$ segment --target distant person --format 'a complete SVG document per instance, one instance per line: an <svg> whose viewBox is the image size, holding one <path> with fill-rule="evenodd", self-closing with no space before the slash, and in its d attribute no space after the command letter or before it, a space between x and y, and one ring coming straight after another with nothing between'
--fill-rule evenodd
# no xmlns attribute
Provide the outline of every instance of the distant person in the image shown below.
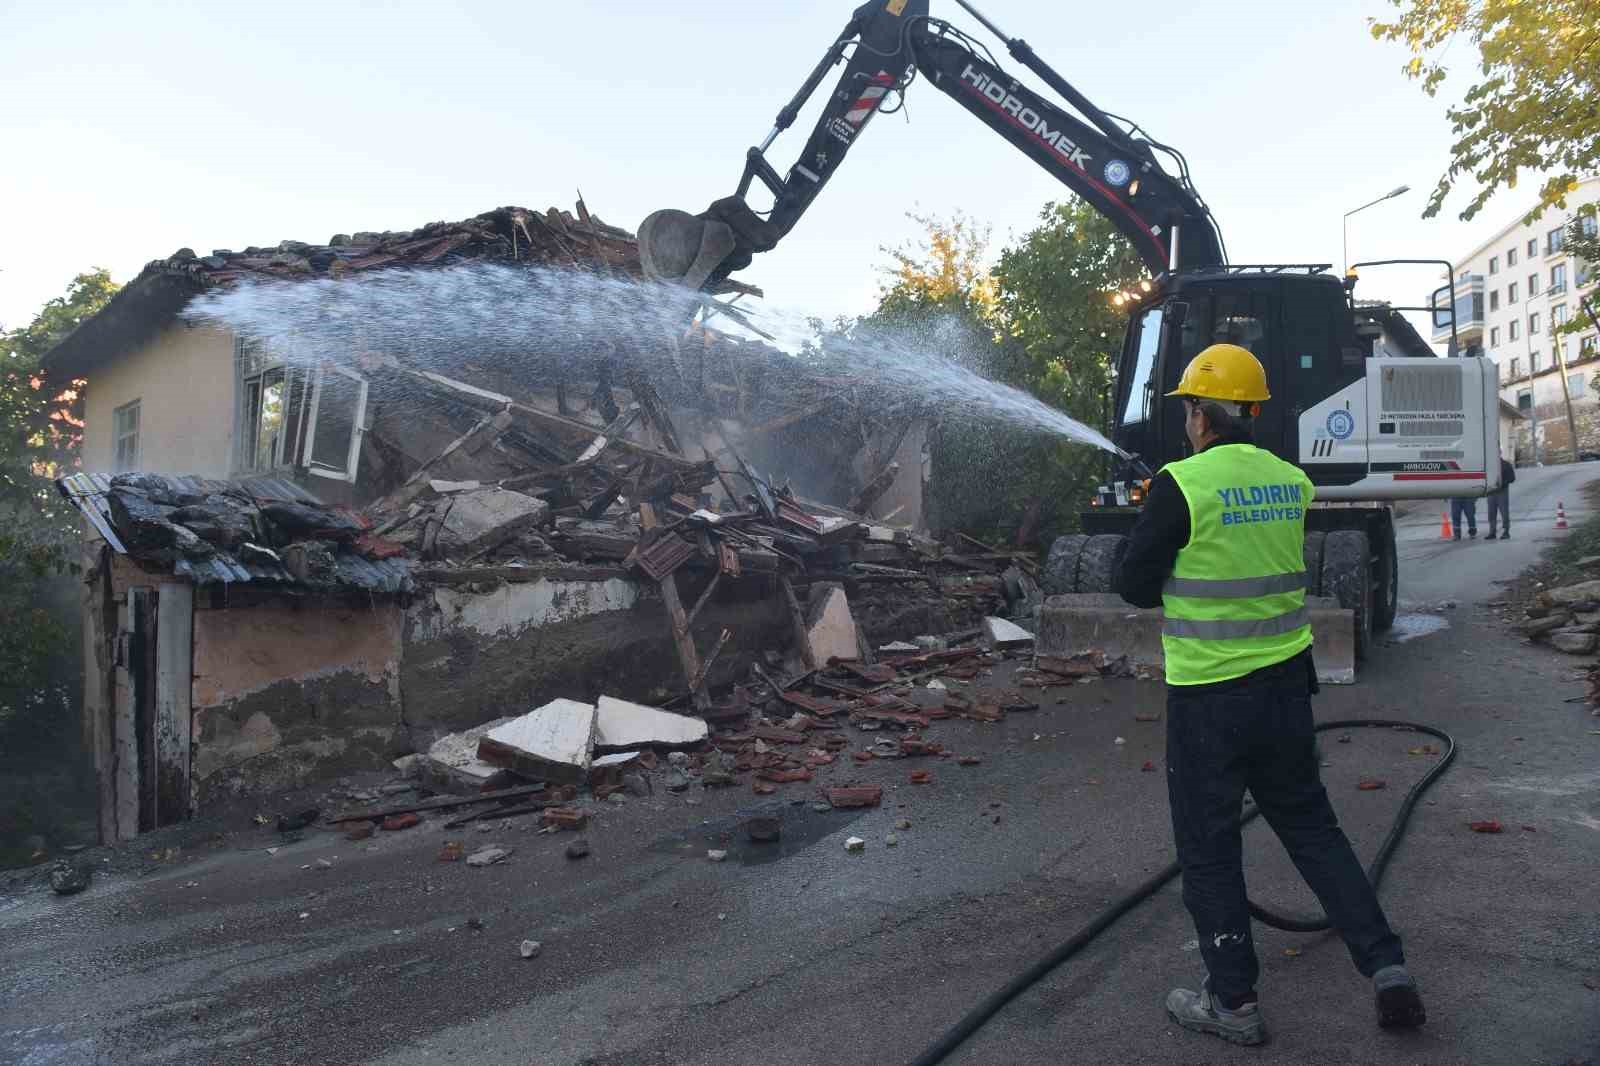
<svg viewBox="0 0 1600 1066"><path fill-rule="evenodd" d="M1496 540L1496 514L1500 515L1501 533L1498 539L1504 540L1509 539L1509 488L1515 479L1515 469L1512 463L1502 457L1500 461L1501 473L1501 484L1498 490L1488 495L1488 525L1487 540Z"/></svg>
<svg viewBox="0 0 1600 1066"><path fill-rule="evenodd" d="M1477 535L1476 526L1476 499L1471 497L1451 499L1451 517L1453 528L1454 539L1460 541L1465 523L1469 538L1475 539Z"/></svg>

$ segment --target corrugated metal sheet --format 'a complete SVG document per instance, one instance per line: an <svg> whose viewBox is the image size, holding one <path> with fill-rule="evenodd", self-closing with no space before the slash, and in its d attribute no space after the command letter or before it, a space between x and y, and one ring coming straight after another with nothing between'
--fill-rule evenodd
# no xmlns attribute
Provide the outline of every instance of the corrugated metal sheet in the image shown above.
<svg viewBox="0 0 1600 1066"><path fill-rule="evenodd" d="M245 560L219 549L214 555L203 559L180 558L173 566L174 575L190 579L197 585L245 583L273 584L307 589L330 588L353 588L392 595L412 589L411 563L404 558L371 561L345 548L336 552L333 578L325 583L300 582L280 564L265 560ZM312 506L324 505L304 488L280 477L260 476L228 481L191 477L141 475L158 482L177 495L245 494L258 503L295 502ZM107 497L112 488L112 474L80 473L57 479L56 484L63 497L80 510L113 549L124 556L130 553L116 532Z"/></svg>

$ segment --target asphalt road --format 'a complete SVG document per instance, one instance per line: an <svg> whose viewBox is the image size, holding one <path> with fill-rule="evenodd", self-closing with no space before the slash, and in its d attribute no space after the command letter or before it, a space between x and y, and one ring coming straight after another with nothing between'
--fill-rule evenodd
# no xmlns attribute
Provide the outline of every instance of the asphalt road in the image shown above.
<svg viewBox="0 0 1600 1066"><path fill-rule="evenodd" d="M547 1064L871 1064L906 1063L973 1004L1171 858L1159 723L1134 718L1163 709L1160 685L1110 681L1051 691L1040 710L993 725L939 721L929 736L984 763L934 762L932 785L907 784L908 763L836 764L837 776L885 783L885 806L865 813L811 811L808 785L784 786L784 842L776 848L744 843L738 815L759 802L747 789L603 805L588 833L594 854L577 862L562 857L566 838L535 834L526 818L484 834L441 829L442 819L362 844L319 833L270 855L272 831L245 829L138 871L102 874L85 895L60 899L30 884L0 897L0 1062L42 1063ZM1172 983L1199 979L1201 960L1174 884L1016 1001L948 1061L959 1063L1600 1063L1600 925L1594 917L1600 846L1600 720L1564 698L1581 693L1573 659L1516 640L1480 604L1549 542L1556 499L1581 515L1580 485L1600 467L1522 471L1513 492L1513 541L1440 543L1436 511L1418 507L1402 524L1402 633L1420 634L1379 647L1357 685L1323 691L1320 717L1408 717L1451 730L1461 758L1419 809L1381 893L1430 1006L1430 1024L1417 1035L1379 1033L1367 988L1336 939L1257 929L1270 1045L1243 1050L1173 1028L1160 1006ZM1360 730L1324 744L1328 787L1359 852L1371 852L1406 788L1433 756L1407 753L1426 737ZM1302 911L1313 904L1267 828L1247 830L1248 876L1256 899ZM434 861L445 838L514 848L508 861L483 870ZM1465 823L1492 817L1507 826L1501 835L1473 834ZM518 957L524 937L543 942L537 959ZM1381 792L1355 789L1367 775L1388 781ZM868 840L859 856L842 847L851 833ZM734 852L724 864L706 860L707 846Z"/></svg>

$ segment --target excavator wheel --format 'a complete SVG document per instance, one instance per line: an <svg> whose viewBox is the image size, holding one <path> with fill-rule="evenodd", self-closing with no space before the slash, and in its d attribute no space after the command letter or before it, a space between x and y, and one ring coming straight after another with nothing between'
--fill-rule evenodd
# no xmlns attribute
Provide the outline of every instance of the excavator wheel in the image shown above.
<svg viewBox="0 0 1600 1066"><path fill-rule="evenodd" d="M1341 608L1350 609L1354 614L1354 639L1356 660L1364 660L1368 655L1372 640L1374 605L1370 544L1366 533L1354 530L1336 530L1327 533L1324 539L1321 586L1323 595L1335 597Z"/></svg>
<svg viewBox="0 0 1600 1066"><path fill-rule="evenodd" d="M1304 538L1303 551L1307 585L1305 593L1309 596L1322 596L1322 566L1326 534L1324 531L1307 531Z"/></svg>
<svg viewBox="0 0 1600 1066"><path fill-rule="evenodd" d="M1128 537L1118 534L1105 534L1090 537L1084 546L1078 562L1077 579L1077 591L1087 593L1110 593L1115 591L1117 575L1127 549Z"/></svg>
<svg viewBox="0 0 1600 1066"><path fill-rule="evenodd" d="M1384 522L1375 545L1375 580L1373 626L1374 632L1386 632L1393 625L1398 609L1398 558L1395 534L1392 523Z"/></svg>
<svg viewBox="0 0 1600 1066"><path fill-rule="evenodd" d="M1042 577L1042 589L1045 595L1069 594L1078 592L1077 573L1081 554L1090 537L1082 533L1059 536L1053 543L1048 554Z"/></svg>

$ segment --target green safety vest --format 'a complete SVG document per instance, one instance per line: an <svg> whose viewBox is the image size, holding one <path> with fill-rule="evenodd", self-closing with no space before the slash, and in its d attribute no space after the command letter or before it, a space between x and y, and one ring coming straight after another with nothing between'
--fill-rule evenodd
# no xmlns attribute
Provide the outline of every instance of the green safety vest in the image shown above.
<svg viewBox="0 0 1600 1066"><path fill-rule="evenodd" d="M1164 467L1187 499L1191 533L1163 590L1164 622L1162 639L1167 683L1174 685L1196 685L1230 680L1288 659L1311 645L1312 637L1305 600L1306 579L1303 550L1305 511L1315 493L1309 478L1298 468L1251 444L1216 445L1194 456Z"/></svg>

